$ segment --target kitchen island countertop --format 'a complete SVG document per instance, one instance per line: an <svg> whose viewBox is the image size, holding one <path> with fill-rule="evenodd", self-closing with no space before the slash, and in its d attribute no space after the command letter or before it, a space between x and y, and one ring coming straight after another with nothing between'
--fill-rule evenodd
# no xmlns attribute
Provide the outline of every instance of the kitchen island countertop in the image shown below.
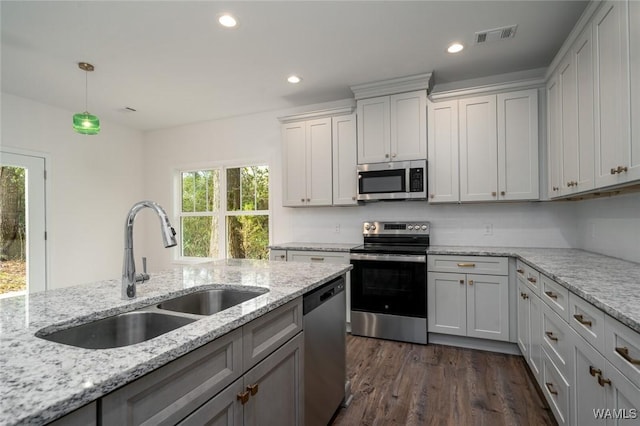
<svg viewBox="0 0 640 426"><path fill-rule="evenodd" d="M116 389L290 301L348 271L352 266L335 264L307 264L242 260L222 260L190 266L177 266L170 270L152 275L151 281L138 286L138 297L133 300L121 300L121 280L111 280L8 298L0 299L0 425L47 423L99 398ZM146 306L186 293L212 287L256 286L268 289L267 293L216 314L208 316L145 342L119 348L91 350L51 342L34 336L36 332L46 327L48 332L70 327Z"/></svg>

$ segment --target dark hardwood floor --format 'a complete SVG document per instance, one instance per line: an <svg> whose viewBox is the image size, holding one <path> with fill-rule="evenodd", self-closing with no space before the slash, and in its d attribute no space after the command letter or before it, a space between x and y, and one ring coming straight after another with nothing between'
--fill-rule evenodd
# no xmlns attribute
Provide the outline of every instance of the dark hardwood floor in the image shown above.
<svg viewBox="0 0 640 426"><path fill-rule="evenodd" d="M420 345L347 335L347 372L352 384L353 400L349 408L341 408L334 420L333 425L450 425L454 426L477 425L496 426L500 425L537 426L556 424L551 411L538 393L522 357L437 345Z"/></svg>

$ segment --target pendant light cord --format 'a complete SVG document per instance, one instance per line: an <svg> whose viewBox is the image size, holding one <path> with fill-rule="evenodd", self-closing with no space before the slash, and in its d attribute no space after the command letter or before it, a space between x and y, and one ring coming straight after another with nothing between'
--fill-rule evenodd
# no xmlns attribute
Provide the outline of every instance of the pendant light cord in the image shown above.
<svg viewBox="0 0 640 426"><path fill-rule="evenodd" d="M85 112L88 112L88 71L85 70Z"/></svg>

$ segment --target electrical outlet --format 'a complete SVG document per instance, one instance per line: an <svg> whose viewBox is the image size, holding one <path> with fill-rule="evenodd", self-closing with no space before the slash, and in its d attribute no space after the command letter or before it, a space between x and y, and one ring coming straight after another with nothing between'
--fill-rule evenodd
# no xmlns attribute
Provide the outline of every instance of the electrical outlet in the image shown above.
<svg viewBox="0 0 640 426"><path fill-rule="evenodd" d="M482 226L484 226L484 234L485 236L489 236L493 235L493 225L490 223L486 223Z"/></svg>
<svg viewBox="0 0 640 426"><path fill-rule="evenodd" d="M340 224L336 224L334 230L335 233L340 233Z"/></svg>

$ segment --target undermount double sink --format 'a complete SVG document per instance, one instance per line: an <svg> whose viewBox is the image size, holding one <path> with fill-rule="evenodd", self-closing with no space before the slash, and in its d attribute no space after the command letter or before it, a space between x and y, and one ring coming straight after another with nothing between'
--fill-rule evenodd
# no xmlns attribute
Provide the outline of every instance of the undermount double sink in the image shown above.
<svg viewBox="0 0 640 426"><path fill-rule="evenodd" d="M211 315L225 310L266 293L266 289L257 288L253 289L217 288L193 292L163 302L77 326L47 334L40 331L35 336L51 341L88 349L105 349L126 346L146 341L198 320L203 316Z"/></svg>

